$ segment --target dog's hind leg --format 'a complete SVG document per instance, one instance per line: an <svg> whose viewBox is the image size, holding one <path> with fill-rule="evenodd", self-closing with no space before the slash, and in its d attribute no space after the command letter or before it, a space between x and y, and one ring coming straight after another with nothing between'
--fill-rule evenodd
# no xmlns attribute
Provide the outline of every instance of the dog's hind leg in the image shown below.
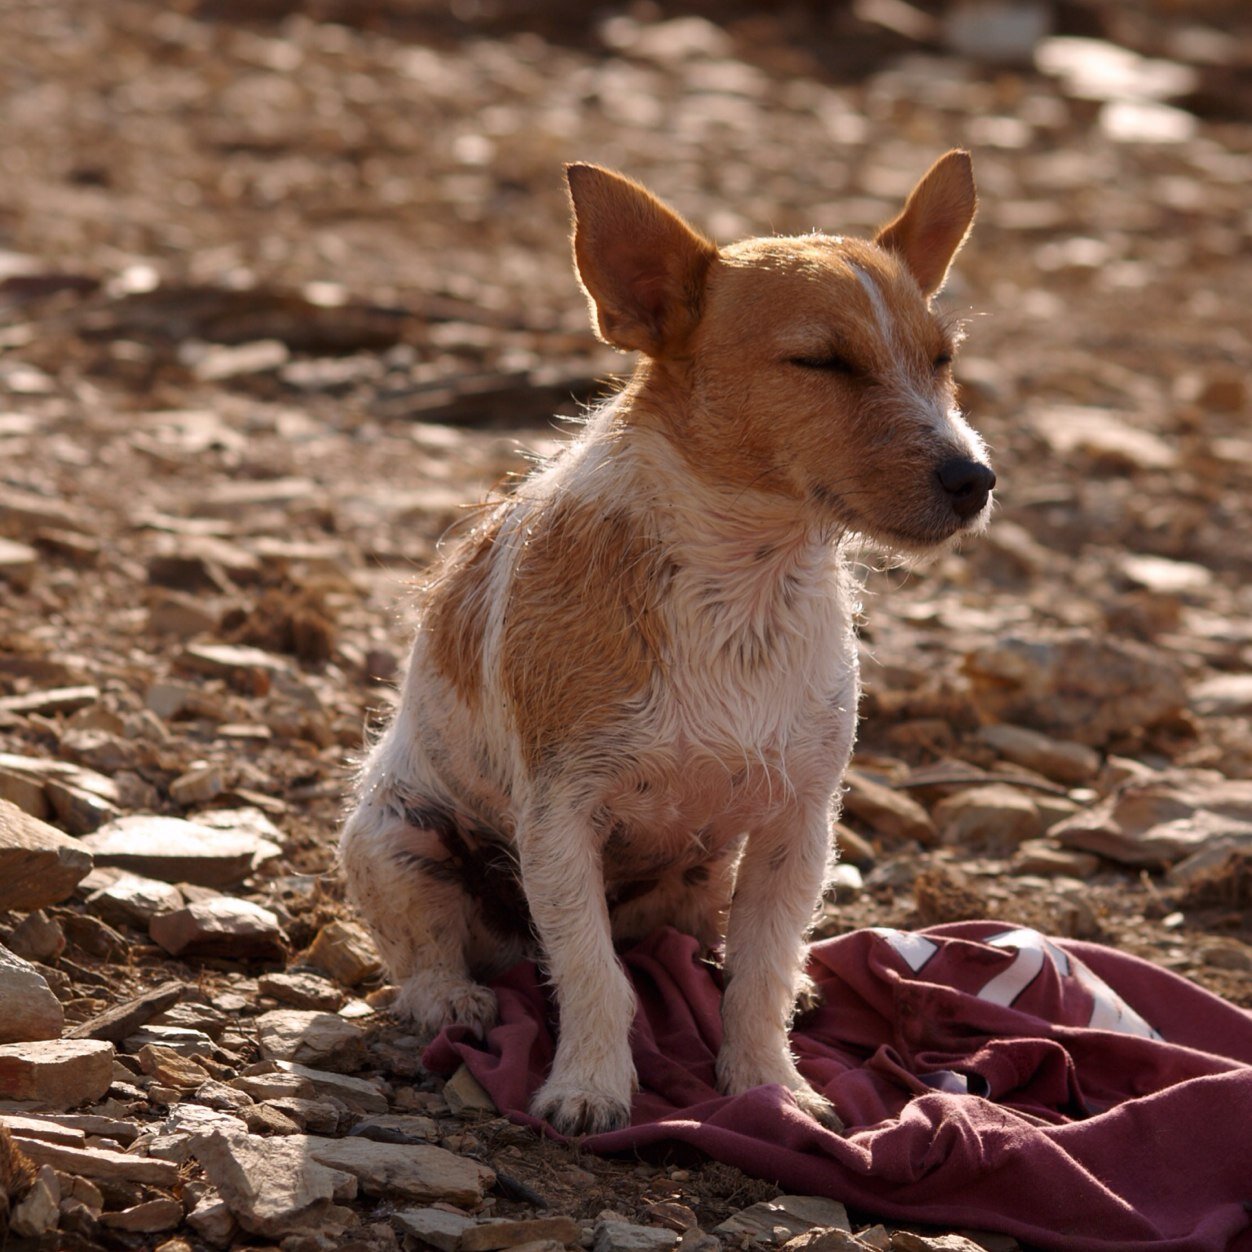
<svg viewBox="0 0 1252 1252"><path fill-rule="evenodd" d="M478 903L466 888L467 868L448 845L448 824L455 820L444 808L410 806L402 817L383 805L366 800L347 821L341 845L340 858L349 897L373 935L392 979L400 986L395 1009L413 1020L424 1033L434 1034L448 1024L464 1024L482 1036L495 1021L498 1007L494 993L473 979L467 953Z"/></svg>

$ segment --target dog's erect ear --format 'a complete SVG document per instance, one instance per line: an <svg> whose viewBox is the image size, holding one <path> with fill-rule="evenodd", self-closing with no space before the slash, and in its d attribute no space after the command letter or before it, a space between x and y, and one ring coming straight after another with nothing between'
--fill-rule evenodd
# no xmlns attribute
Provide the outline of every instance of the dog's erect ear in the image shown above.
<svg viewBox="0 0 1252 1252"><path fill-rule="evenodd" d="M569 164L566 169L574 216L573 246L576 269L589 299L600 336L610 345L660 358L680 351L699 319L705 278L718 249L638 183L595 165Z"/></svg>
<svg viewBox="0 0 1252 1252"><path fill-rule="evenodd" d="M901 213L877 233L875 243L900 257L928 298L941 289L952 261L969 233L977 205L970 153L953 149L937 160L912 190Z"/></svg>

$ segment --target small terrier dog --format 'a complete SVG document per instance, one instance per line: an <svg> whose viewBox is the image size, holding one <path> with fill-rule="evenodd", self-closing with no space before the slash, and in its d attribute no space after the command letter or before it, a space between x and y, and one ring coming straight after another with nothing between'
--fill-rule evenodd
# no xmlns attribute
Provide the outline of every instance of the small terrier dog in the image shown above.
<svg viewBox="0 0 1252 1252"><path fill-rule="evenodd" d="M561 1015L554 1064L531 1109L567 1135L626 1125L636 1081L629 1040L636 1000L613 947L668 924L724 950L723 1037L716 1074L725 1093L782 1083L806 1112L837 1128L836 1112L799 1074L787 1037L804 977L805 941L832 862L831 824L854 735L858 687L848 542L862 538L906 555L932 551L985 524L994 479L981 441L959 414L950 368L957 335L930 306L971 226L977 200L968 153L953 150L936 162L873 242L823 234L751 239L720 250L637 183L593 164L568 165L575 264L601 338L643 355L627 385L589 418L580 436L483 519L427 584L397 715L366 759L340 851L350 898L372 931L399 990L396 1007L430 1033L455 1022L485 1033L498 1009L485 981L529 953L545 962Z"/></svg>

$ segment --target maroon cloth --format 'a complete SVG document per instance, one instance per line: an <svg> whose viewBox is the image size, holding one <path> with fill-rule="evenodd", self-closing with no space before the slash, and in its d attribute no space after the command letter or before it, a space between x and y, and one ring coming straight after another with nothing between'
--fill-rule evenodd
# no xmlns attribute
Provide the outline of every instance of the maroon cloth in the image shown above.
<svg viewBox="0 0 1252 1252"><path fill-rule="evenodd" d="M838 1137L800 1113L786 1090L773 1085L728 1098L714 1089L714 1060L721 1037L718 973L697 959L696 941L672 931L659 932L622 956L640 1001L631 1040L640 1083L628 1129L585 1138L583 1147L602 1153L634 1151L658 1144L687 1144L794 1192L828 1195L876 1216L1003 1231L1037 1247L1084 1251L1252 1249L1252 1015L1145 961L1097 945L1055 940L995 922L968 922L917 932L864 930L812 946L810 971L824 993L823 1005L800 1021L792 1037L804 1076L835 1103L849 1130ZM423 1059L434 1070L448 1073L463 1061L511 1119L553 1132L524 1111L552 1061L554 1012L551 997L534 966L526 962L497 982L502 1018L483 1045L455 1026L433 1042Z"/></svg>

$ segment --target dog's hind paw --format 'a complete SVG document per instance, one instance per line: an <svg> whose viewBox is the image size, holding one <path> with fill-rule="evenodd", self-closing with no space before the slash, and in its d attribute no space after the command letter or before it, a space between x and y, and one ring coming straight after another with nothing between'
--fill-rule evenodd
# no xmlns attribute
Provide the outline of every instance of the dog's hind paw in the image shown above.
<svg viewBox="0 0 1252 1252"><path fill-rule="evenodd" d="M595 1134L623 1128L630 1123L631 1112L629 1099L624 1100L605 1092L572 1087L566 1084L555 1084L549 1081L536 1094L530 1105L531 1114L548 1122L561 1134L568 1136Z"/></svg>
<svg viewBox="0 0 1252 1252"><path fill-rule="evenodd" d="M498 1002L495 993L488 988L467 979L433 978L426 973L410 977L402 984L394 1004L396 1012L411 1019L422 1032L433 1036L447 1026L457 1024L466 1026L480 1038L485 1038L488 1030L498 1019Z"/></svg>

